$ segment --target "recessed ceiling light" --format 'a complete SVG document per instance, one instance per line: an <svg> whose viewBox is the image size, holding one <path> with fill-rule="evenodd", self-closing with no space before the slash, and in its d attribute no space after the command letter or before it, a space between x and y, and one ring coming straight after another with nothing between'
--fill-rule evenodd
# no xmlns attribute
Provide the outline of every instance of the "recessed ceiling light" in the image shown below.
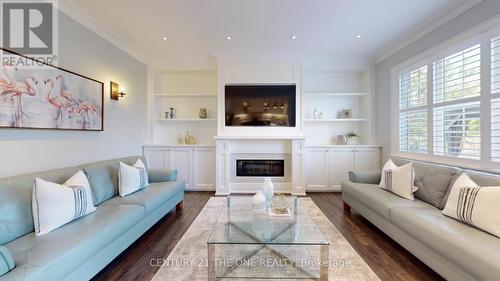
<svg viewBox="0 0 500 281"><path fill-rule="evenodd" d="M227 40L231 40L233 38L231 36L227 36L226 38Z"/></svg>
<svg viewBox="0 0 500 281"><path fill-rule="evenodd" d="M298 37L295 35L291 35L290 39L291 38L292 39L296 39Z"/></svg>
<svg viewBox="0 0 500 281"><path fill-rule="evenodd" d="M362 36L359 34L355 36L357 40L358 39L361 39Z"/></svg>
<svg viewBox="0 0 500 281"><path fill-rule="evenodd" d="M163 36L162 38L163 40L167 40L168 39L167 36Z"/></svg>

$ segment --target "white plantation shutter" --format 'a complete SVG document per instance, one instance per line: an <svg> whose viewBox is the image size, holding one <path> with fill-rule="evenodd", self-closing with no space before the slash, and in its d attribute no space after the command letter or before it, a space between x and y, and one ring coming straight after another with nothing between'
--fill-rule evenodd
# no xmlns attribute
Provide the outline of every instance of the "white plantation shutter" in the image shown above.
<svg viewBox="0 0 500 281"><path fill-rule="evenodd" d="M479 44L439 60L433 63L433 100L434 104L433 117L433 146L434 154L443 156L472 159L480 160L481 152L480 110L481 78L481 57L480 46Z"/></svg>
<svg viewBox="0 0 500 281"><path fill-rule="evenodd" d="M441 50L419 62L423 67L407 72L399 73L397 77L398 97L397 111L399 124L399 139L394 138L393 142L399 142L400 152L424 153L420 158L452 164L460 163L466 166L473 165L495 170L500 169L500 25L487 32L482 32L464 42L459 43L448 50ZM444 57L442 51L452 55ZM410 64L416 63L411 59Z"/></svg>
<svg viewBox="0 0 500 281"><path fill-rule="evenodd" d="M427 65L420 68L400 76L399 95L399 109L406 109L414 107L422 106L427 104Z"/></svg>
<svg viewBox="0 0 500 281"><path fill-rule="evenodd" d="M414 111L404 112L400 114L400 151L420 153L427 153L428 149L427 148L427 110L418 110Z"/></svg>
<svg viewBox="0 0 500 281"><path fill-rule="evenodd" d="M491 106L491 161L496 162L500 162L500 36L491 40Z"/></svg>
<svg viewBox="0 0 500 281"><path fill-rule="evenodd" d="M421 153L427 153L427 111L425 110L427 103L427 66L424 66L410 72L400 75L399 84L399 149L404 152Z"/></svg>
<svg viewBox="0 0 500 281"><path fill-rule="evenodd" d="M481 65L480 48L479 44L472 47L437 61L433 63L434 71L434 77L433 82L434 88L433 97L434 103L444 102L479 96L481 92L480 83L480 67Z"/></svg>
<svg viewBox="0 0 500 281"><path fill-rule="evenodd" d="M438 155L462 158L475 159L480 159L480 146L481 142L480 127L480 105L478 100L477 102L454 104L456 105L448 105L434 108L433 118L434 128L434 154Z"/></svg>

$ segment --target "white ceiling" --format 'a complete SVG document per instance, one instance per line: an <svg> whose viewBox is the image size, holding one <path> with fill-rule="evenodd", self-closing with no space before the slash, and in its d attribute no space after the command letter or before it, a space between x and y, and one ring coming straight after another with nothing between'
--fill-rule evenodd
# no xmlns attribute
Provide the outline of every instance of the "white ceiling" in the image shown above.
<svg viewBox="0 0 500 281"><path fill-rule="evenodd" d="M141 0L62 0L67 7L110 33L130 49L138 53L149 62L156 65L173 60L192 60L212 58L234 58L262 56L269 57L291 57L303 59L312 59L322 57L339 57L371 60L386 47L396 44L450 11L471 0ZM226 35L231 35L233 40L226 40ZM290 35L296 35L298 39L292 40ZM354 37L358 34L363 36L359 40ZM162 36L167 36L168 40L163 40Z"/></svg>

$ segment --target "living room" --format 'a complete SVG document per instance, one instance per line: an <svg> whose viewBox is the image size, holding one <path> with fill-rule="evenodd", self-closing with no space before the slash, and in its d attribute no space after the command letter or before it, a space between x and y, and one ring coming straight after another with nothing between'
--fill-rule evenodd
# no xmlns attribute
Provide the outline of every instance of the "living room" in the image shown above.
<svg viewBox="0 0 500 281"><path fill-rule="evenodd" d="M217 1L177 0L125 1L111 0L0 0L1 25L0 118L0 155L4 162L0 170L0 280L424 280L499 280L500 272L500 99L500 0L395 0L313 1L295 0Z"/></svg>

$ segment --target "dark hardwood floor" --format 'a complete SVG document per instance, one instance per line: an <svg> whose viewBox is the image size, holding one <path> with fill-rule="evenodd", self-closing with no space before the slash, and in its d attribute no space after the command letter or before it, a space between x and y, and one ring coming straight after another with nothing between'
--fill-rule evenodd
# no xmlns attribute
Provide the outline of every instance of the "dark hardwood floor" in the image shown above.
<svg viewBox="0 0 500 281"><path fill-rule="evenodd" d="M308 194L352 246L379 277L382 281L391 280L444 280L437 274L353 210L349 213L343 213L341 195L338 193L310 193ZM92 280L150 280L160 267L150 266L150 259L166 258L213 194L208 192L186 192L183 210L168 214L118 257L98 274Z"/></svg>

